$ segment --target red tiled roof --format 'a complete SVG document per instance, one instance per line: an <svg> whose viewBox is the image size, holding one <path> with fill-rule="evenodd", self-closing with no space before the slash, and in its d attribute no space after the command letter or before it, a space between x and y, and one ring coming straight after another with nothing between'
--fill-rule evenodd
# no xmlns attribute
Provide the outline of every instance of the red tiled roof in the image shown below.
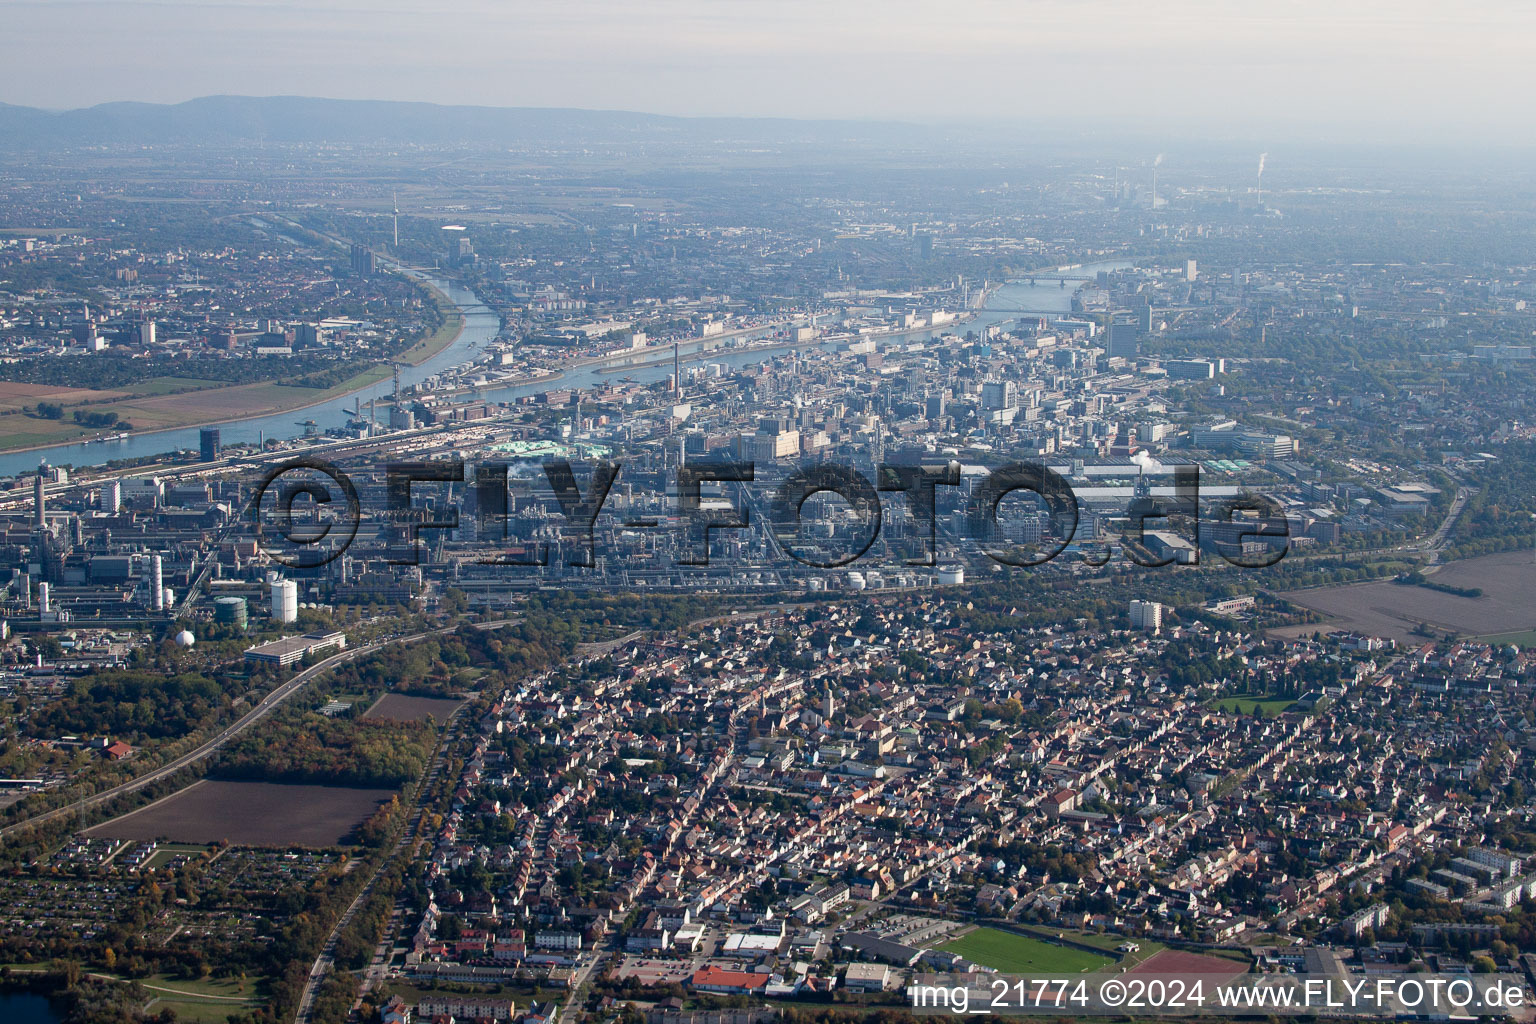
<svg viewBox="0 0 1536 1024"><path fill-rule="evenodd" d="M747 989L761 988L767 985L768 975L758 973L726 970L707 966L705 969L695 972L690 982L695 986L733 987Z"/></svg>

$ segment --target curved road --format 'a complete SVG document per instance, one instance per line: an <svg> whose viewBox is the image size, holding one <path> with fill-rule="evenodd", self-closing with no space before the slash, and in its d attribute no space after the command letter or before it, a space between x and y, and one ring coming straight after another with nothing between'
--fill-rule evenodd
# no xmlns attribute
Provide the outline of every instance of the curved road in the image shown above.
<svg viewBox="0 0 1536 1024"><path fill-rule="evenodd" d="M1428 536L1386 547L1286 556L1287 563L1315 561L1338 561L1344 558L1363 558L1404 553L1428 554L1429 558L1422 571L1428 576L1440 568L1440 559L1449 541L1452 530L1477 488L1463 486L1458 488L1452 504L1435 531ZM1293 589L1297 592L1339 586L1333 582Z"/></svg>
<svg viewBox="0 0 1536 1024"><path fill-rule="evenodd" d="M62 817L78 814L82 808L95 806L146 787L214 754L235 737L270 714L317 676L345 662L393 644L409 643L459 628L454 626L400 637L396 637L340 652L304 669L272 691L242 716L199 747L150 772L76 802L31 817L0 830L0 842L12 835Z"/></svg>

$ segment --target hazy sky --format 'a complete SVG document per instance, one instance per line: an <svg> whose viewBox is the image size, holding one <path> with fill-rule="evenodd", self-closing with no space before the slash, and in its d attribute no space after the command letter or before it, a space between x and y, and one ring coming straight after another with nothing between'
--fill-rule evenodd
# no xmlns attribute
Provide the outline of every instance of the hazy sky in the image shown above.
<svg viewBox="0 0 1536 1024"><path fill-rule="evenodd" d="M1536 5L1519 0L1449 4L1441 0L704 0L447 0L433 5L386 0L0 0L0 101L58 108L122 99L176 101L209 94L290 94L499 105L611 108L669 113L942 119L1036 118L1045 112L1107 120L1199 123L1233 131L1278 121L1359 130L1364 136L1410 136L1420 132L1527 131L1536 83Z"/></svg>

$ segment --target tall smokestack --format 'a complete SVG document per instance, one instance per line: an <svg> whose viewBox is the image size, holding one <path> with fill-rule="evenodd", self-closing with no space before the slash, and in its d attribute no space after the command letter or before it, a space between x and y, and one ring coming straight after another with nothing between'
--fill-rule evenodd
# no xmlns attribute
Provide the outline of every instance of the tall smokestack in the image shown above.
<svg viewBox="0 0 1536 1024"><path fill-rule="evenodd" d="M157 612L165 610L163 567L162 557L158 554L153 554L150 559L149 574L149 599L150 607Z"/></svg>
<svg viewBox="0 0 1536 1024"><path fill-rule="evenodd" d="M680 348L678 343L674 342L673 348L674 366L674 397L681 397L680 353Z"/></svg>
<svg viewBox="0 0 1536 1024"><path fill-rule="evenodd" d="M40 528L46 526L45 513L45 482L49 468L45 461L40 463L34 485L34 505L33 526Z"/></svg>

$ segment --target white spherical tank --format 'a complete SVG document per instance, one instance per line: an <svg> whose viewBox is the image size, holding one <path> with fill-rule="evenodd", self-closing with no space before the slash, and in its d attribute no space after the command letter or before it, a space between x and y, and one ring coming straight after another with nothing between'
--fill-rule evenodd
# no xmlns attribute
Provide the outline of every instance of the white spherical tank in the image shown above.
<svg viewBox="0 0 1536 1024"><path fill-rule="evenodd" d="M174 635L174 641L178 646L185 647L189 647L193 646L195 639L194 634L189 630L185 629Z"/></svg>

